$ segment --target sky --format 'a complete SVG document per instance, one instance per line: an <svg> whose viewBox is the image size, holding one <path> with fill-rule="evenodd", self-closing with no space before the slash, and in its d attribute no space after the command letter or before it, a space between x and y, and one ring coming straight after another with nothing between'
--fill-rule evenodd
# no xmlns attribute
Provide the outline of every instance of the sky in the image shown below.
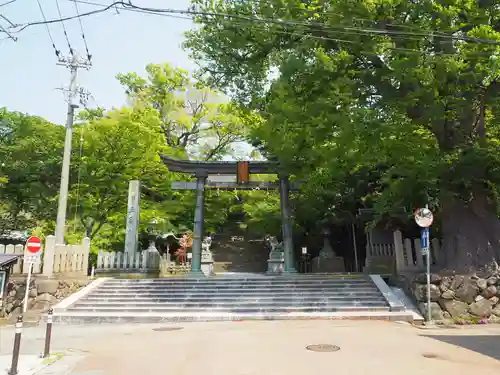
<svg viewBox="0 0 500 375"><path fill-rule="evenodd" d="M182 34L195 26L190 20L145 14L124 10L110 11L82 18L83 27L90 53L92 54L93 66L89 71L79 70L78 85L88 90L95 99L89 102L89 106L100 106L106 108L119 107L125 104L125 94L115 77L118 73L136 72L142 74L147 64L168 62L176 66L191 71L195 70L195 66L181 46L184 39ZM28 28L18 34L13 34L18 38L17 42L5 38L6 34L0 32L0 107L4 106L8 109L41 116L55 123L64 124L66 115L66 105L64 93L57 88L67 87L69 82L69 69L56 65L57 61L45 24ZM8 0L0 0L0 13L16 24L44 20L36 0L17 0L13 3L1 7ZM57 9L58 2L63 16L76 15L75 4L72 0L39 0L47 20L60 18ZM75 19L64 23L71 44L81 55L85 56L85 49L81 34L79 21ZM189 0L135 0L134 4L146 7L185 9L189 6ZM49 25L57 49L68 56L69 50L64 35L62 23ZM111 5L112 0L82 0L78 4L80 14L101 8L97 6L84 4L84 1ZM3 28L8 26L5 20L0 19L0 24Z"/></svg>

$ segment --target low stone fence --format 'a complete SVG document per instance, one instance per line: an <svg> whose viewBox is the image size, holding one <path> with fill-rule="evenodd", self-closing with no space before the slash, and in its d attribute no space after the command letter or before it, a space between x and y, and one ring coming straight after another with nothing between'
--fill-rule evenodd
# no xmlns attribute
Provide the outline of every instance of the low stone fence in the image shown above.
<svg viewBox="0 0 500 375"><path fill-rule="evenodd" d="M431 287L430 291L431 303L431 314L433 320L446 320L452 319L459 323L479 321L482 319L494 322L500 322L500 272L496 272L483 277L458 275L448 276L440 276L436 274L431 274ZM419 308L425 316L427 313L427 295L426 274L420 274L412 278L411 285L411 292L413 296L419 304Z"/></svg>
<svg viewBox="0 0 500 375"><path fill-rule="evenodd" d="M411 239L404 238L401 231L397 230L393 232L393 243L373 243L369 241L366 246L366 252L365 271L370 273L387 274L400 274L408 272L412 272L425 271L426 258L422 253L421 242L420 238ZM440 247L440 240L434 237L430 242L431 264L435 265L439 257Z"/></svg>
<svg viewBox="0 0 500 375"><path fill-rule="evenodd" d="M159 272L160 260L160 255L158 251L145 250L143 251L134 253L112 252L100 251L98 252L97 263L95 269L96 273L155 273Z"/></svg>
<svg viewBox="0 0 500 375"><path fill-rule="evenodd" d="M46 311L53 305L84 287L90 282L86 279L80 280L51 280L33 279L31 282L28 297L28 310L37 310ZM21 280L11 279L7 285L3 300L0 300L0 318L13 314L21 313L22 311L26 288L26 280Z"/></svg>

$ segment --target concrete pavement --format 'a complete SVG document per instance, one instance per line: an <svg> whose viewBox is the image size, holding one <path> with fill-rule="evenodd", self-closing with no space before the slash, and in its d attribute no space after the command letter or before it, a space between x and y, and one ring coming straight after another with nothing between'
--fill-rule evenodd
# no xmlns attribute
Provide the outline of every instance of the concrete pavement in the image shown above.
<svg viewBox="0 0 500 375"><path fill-rule="evenodd" d="M208 323L136 325L78 326L54 326L53 352L66 352L59 362L60 371L51 366L36 374L43 375L130 375L134 374L221 375L331 374L362 375L370 374L393 375L440 374L469 375L474 371L483 375L498 374L500 370L500 326L478 326L455 329L417 329L406 324L371 321L309 321L228 322ZM43 327L27 328L23 334L22 354L38 354L43 348ZM0 328L0 354L10 354L12 349L13 328ZM340 346L340 352L312 352L305 348L312 344L330 344ZM167 330L176 327L184 327L179 330Z"/></svg>

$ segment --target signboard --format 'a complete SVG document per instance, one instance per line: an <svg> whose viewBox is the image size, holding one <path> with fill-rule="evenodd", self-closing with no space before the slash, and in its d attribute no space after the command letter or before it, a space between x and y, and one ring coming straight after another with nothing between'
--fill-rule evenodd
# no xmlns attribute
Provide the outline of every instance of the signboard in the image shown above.
<svg viewBox="0 0 500 375"><path fill-rule="evenodd" d="M240 184L244 184L249 182L250 181L249 174L249 165L248 161L240 161L242 162L237 162L237 183Z"/></svg>
<svg viewBox="0 0 500 375"><path fill-rule="evenodd" d="M423 228L421 232L421 254L427 256L429 253L429 232L430 232L428 227L424 228Z"/></svg>
<svg viewBox="0 0 500 375"><path fill-rule="evenodd" d="M417 225L423 228L427 228L431 226L433 222L433 215L431 211L427 208L420 208L415 211L414 215L415 221Z"/></svg>
<svg viewBox="0 0 500 375"><path fill-rule="evenodd" d="M414 218L417 225L421 227L421 255L425 256L426 264L427 292L427 320L430 321L432 320L431 309L431 301L430 296L431 292L430 283L430 269L431 267L429 238L430 236L430 227L433 222L433 215L431 211L426 207L417 209L414 213Z"/></svg>
<svg viewBox="0 0 500 375"><path fill-rule="evenodd" d="M27 280L25 285L29 286L32 274L33 264L40 260L42 252L42 247L40 238L36 236L30 236L26 242L26 250L24 260L24 262L28 264L28 269ZM23 306L23 312L25 313L27 309L29 289L29 287L25 287L25 296Z"/></svg>
<svg viewBox="0 0 500 375"><path fill-rule="evenodd" d="M41 240L39 237L35 236L30 236L27 241L26 244L26 248L28 252L30 255L39 254L41 253Z"/></svg>
<svg viewBox="0 0 500 375"><path fill-rule="evenodd" d="M305 255L307 254L307 247L302 247L302 254Z"/></svg>

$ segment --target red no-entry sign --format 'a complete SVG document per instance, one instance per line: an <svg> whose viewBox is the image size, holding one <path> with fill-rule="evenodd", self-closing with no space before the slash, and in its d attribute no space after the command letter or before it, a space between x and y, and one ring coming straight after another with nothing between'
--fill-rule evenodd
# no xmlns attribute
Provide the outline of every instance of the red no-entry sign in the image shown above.
<svg viewBox="0 0 500 375"><path fill-rule="evenodd" d="M35 236L30 236L27 241L26 243L26 247L29 253L33 254L37 254L40 250L41 252L41 240L39 237Z"/></svg>

